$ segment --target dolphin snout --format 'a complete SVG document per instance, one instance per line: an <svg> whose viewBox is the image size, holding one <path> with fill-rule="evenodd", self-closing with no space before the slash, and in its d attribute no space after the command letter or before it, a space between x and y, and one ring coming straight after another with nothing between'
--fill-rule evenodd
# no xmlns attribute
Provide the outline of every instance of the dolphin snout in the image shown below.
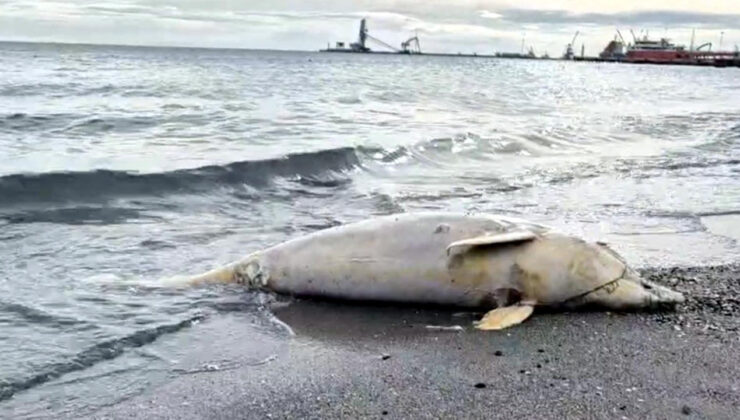
<svg viewBox="0 0 740 420"><path fill-rule="evenodd" d="M626 270L622 277L599 288L581 297L570 304L575 306L588 305L595 305L618 310L663 309L669 309L685 301L683 294L641 278L638 274L631 270Z"/></svg>
<svg viewBox="0 0 740 420"><path fill-rule="evenodd" d="M670 289L666 287L640 278L640 283L649 297L650 306L660 308L674 306L685 302L685 298L683 294Z"/></svg>

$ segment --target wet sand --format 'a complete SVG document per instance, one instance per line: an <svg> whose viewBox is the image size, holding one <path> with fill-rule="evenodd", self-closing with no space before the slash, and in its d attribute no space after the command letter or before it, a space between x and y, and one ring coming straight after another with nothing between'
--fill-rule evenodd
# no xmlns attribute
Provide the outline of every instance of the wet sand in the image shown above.
<svg viewBox="0 0 740 420"><path fill-rule="evenodd" d="M90 418L167 418L190 419L289 418L675 418L737 418L740 408L740 264L711 267L642 270L646 277L684 292L689 300L674 312L621 314L600 312L538 313L521 325L503 332L478 332L469 327L478 314L434 308L420 309L384 306L355 305L305 300L274 308L275 315L293 329L295 337L267 335L258 341L246 342L239 335L191 349L195 359L207 360L214 350L252 361L227 368L207 365L199 371L179 376L142 394L93 413ZM433 330L426 325L465 327L463 331ZM219 329L217 319L204 323Z"/></svg>

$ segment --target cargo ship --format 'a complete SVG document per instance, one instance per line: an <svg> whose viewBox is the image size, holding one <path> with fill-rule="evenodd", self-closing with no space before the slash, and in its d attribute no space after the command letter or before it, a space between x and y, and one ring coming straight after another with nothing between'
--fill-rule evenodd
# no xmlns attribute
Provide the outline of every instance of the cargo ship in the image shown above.
<svg viewBox="0 0 740 420"><path fill-rule="evenodd" d="M737 51L711 51L712 43L706 43L694 48L692 35L692 46L687 50L685 46L675 44L666 38L661 38L657 41L649 39L647 34L638 39L632 32L634 43L627 45L626 52L622 60L626 62L633 63L692 65L737 65L740 58ZM606 49L602 56L606 55Z"/></svg>

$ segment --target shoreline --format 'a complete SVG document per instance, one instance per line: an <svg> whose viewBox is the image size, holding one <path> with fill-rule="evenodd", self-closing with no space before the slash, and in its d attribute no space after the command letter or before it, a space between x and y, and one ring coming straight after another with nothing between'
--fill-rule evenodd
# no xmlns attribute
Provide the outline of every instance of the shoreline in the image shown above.
<svg viewBox="0 0 740 420"><path fill-rule="evenodd" d="M254 354L256 362L230 369L177 376L165 384L91 414L89 418L370 418L464 417L469 418L555 417L638 418L733 418L740 408L740 365L740 263L721 266L639 269L646 278L686 293L688 301L673 312L608 313L604 312L538 313L523 324L496 334L474 331L469 323L479 315L468 312L299 300L274 309L275 316L295 331L295 337L267 337L262 344L237 340L211 344L234 354ZM426 329L426 325L462 326L464 331ZM258 348L269 349L270 357L258 357ZM210 349L194 348L191 352L207 354Z"/></svg>

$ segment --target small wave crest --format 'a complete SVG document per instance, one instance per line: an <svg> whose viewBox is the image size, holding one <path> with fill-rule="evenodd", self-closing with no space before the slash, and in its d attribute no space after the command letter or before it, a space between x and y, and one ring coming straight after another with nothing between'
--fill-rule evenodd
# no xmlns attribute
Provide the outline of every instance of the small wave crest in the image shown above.
<svg viewBox="0 0 740 420"><path fill-rule="evenodd" d="M0 220L5 220L8 224L47 223L52 223L72 225L93 224L105 225L123 223L130 221L145 218L154 218L151 216L145 216L139 210L135 209L112 207L95 207L81 206L70 208L52 208L32 210L26 210L0 215Z"/></svg>
<svg viewBox="0 0 740 420"><path fill-rule="evenodd" d="M38 369L38 373L26 378L18 379L6 379L0 380L0 401L6 400L17 393L45 383L60 377L65 374L88 368L100 362L118 357L128 349L141 347L154 341L162 335L173 333L189 327L194 323L204 319L203 315L198 315L173 324L168 324L137 331L129 335L96 344L78 353L67 360L49 364Z"/></svg>
<svg viewBox="0 0 740 420"><path fill-rule="evenodd" d="M40 309L17 303L0 301L0 312L10 314L11 318L5 317L6 323L10 319L17 318L20 323L41 324L48 326L62 328L76 327L87 324L85 321L66 316L62 316L48 313Z"/></svg>
<svg viewBox="0 0 740 420"><path fill-rule="evenodd" d="M537 153L536 147L522 137L501 135L489 136L483 136L470 132L449 137L440 137L428 139L409 145L388 149L361 146L357 149L365 157L371 160L385 164L399 164L411 161L429 164L444 164L462 160L477 161L484 161L514 155L529 156Z"/></svg>
<svg viewBox="0 0 740 420"><path fill-rule="evenodd" d="M0 177L0 207L18 204L103 201L112 198L124 196L152 196L181 193L198 193L222 186L235 186L246 184L257 186L267 184L272 179L278 177L293 178L312 185L339 185L346 181L342 177L345 172L359 166L360 162L353 148L339 148L306 153L290 154L283 158L253 161L245 161L158 173L142 174L127 171L97 170L82 172L58 172L38 174L14 174Z"/></svg>
<svg viewBox="0 0 740 420"><path fill-rule="evenodd" d="M21 112L14 112L6 114L0 114L0 131L6 131L16 133L27 133L30 131L36 131L63 127L70 115L66 114L31 115Z"/></svg>

